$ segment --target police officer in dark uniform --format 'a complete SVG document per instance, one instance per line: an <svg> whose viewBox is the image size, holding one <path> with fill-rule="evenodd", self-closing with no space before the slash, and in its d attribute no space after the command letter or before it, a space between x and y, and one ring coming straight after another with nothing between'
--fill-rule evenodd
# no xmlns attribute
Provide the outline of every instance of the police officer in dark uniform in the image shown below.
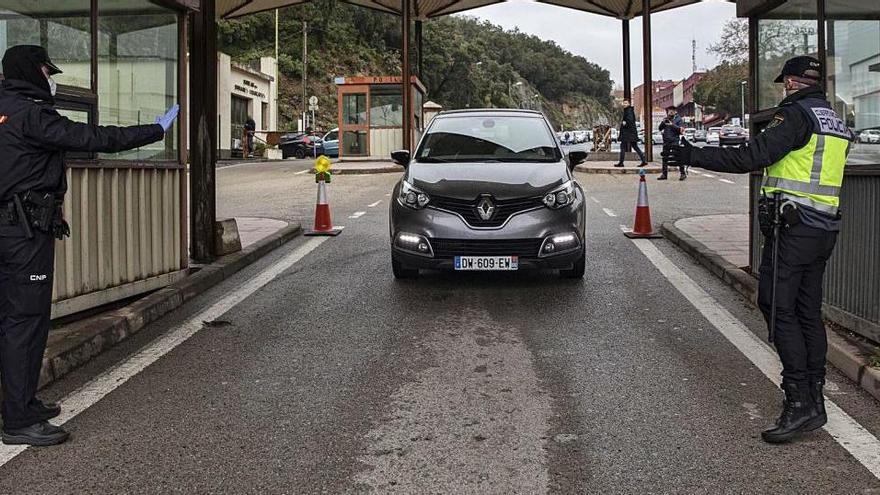
<svg viewBox="0 0 880 495"><path fill-rule="evenodd" d="M0 88L0 237L0 375L2 379L2 441L7 444L52 445L64 442L69 433L47 422L61 413L59 405L42 403L36 396L41 367L49 329L53 281L55 240L70 234L62 215L63 198L67 188L64 161L64 151L115 152L134 148L162 140L178 112L177 104L155 124L126 127L98 126L74 122L60 115L53 107L56 86L51 76L62 72L50 60L44 48L31 45L9 47L2 60L4 79Z"/></svg>
<svg viewBox="0 0 880 495"><path fill-rule="evenodd" d="M784 84L784 98L768 127L742 148L694 148L688 143L666 151L670 163L690 165L720 172L746 173L763 169L762 197L759 204L760 220L765 237L759 287L759 305L771 330L770 340L774 342L783 366L782 383L785 399L782 413L774 426L762 432L762 438L769 443L786 442L803 432L819 428L827 422L823 393L827 345L825 330L821 317L822 283L826 265L835 245L841 221L838 209L844 169L853 135L831 107L822 88L820 62L813 57L801 56L787 61L775 82ZM777 271L773 270L773 248L778 247ZM776 288L774 309L773 287L775 283ZM775 313L775 325L770 321Z"/></svg>

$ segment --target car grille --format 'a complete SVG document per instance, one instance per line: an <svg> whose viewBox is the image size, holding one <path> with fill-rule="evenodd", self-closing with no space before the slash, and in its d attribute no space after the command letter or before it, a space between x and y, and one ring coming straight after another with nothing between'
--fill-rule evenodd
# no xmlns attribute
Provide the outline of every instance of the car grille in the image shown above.
<svg viewBox="0 0 880 495"><path fill-rule="evenodd" d="M429 206L455 213L461 216L469 226L485 228L501 227L513 215L528 210L544 206L540 197L518 199L502 201L494 201L496 210L490 220L483 220L477 212L477 205L482 197L469 201L443 197L432 197Z"/></svg>
<svg viewBox="0 0 880 495"><path fill-rule="evenodd" d="M451 258L455 256L518 256L524 258L537 258L543 239L486 240L430 239L435 258Z"/></svg>

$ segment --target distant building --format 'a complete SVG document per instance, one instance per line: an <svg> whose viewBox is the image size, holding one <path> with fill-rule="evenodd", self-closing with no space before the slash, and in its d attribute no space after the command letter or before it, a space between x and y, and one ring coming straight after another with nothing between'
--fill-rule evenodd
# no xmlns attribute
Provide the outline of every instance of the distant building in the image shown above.
<svg viewBox="0 0 880 495"><path fill-rule="evenodd" d="M704 77L705 72L696 72L684 79L677 81L669 80L653 81L653 123L655 128L665 116L665 109L671 106L677 107L681 116L689 126L701 127L702 110L694 102L693 97L697 83ZM643 85L639 85L633 91L633 99L636 115L643 116Z"/></svg>

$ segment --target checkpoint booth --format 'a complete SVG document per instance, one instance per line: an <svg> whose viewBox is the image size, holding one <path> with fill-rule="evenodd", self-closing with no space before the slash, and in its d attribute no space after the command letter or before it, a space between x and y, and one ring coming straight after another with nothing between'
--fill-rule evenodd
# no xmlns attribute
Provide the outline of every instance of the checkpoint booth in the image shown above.
<svg viewBox="0 0 880 495"><path fill-rule="evenodd" d="M365 76L336 78L338 109L339 135L339 159L345 161L370 160L388 160L392 151L403 148L403 129L402 76L373 77ZM415 76L411 77L412 113L409 117L412 131L412 143L417 143L424 129L423 103L426 92L425 85Z"/></svg>

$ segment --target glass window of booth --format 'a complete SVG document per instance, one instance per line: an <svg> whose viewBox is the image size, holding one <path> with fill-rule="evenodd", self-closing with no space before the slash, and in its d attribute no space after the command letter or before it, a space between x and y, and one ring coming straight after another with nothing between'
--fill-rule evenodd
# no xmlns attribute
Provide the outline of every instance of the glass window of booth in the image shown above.
<svg viewBox="0 0 880 495"><path fill-rule="evenodd" d="M757 55L758 109L766 109L774 107L782 100L782 87L773 82L780 72L786 60L795 56L808 55L818 57L818 29L817 4L816 0L789 0L762 17L758 22Z"/></svg>
<svg viewBox="0 0 880 495"><path fill-rule="evenodd" d="M10 47L23 44L39 45L45 47L52 61L64 72L53 77L58 84L91 89L91 31L90 0L63 0L45 1L23 0L0 0L0 54Z"/></svg>
<svg viewBox="0 0 880 495"><path fill-rule="evenodd" d="M401 89L400 85L377 85L370 88L370 123L371 127L402 127L403 117Z"/></svg>
<svg viewBox="0 0 880 495"><path fill-rule="evenodd" d="M130 125L151 123L178 99L178 16L174 11L159 6L147 0L98 0L98 109L101 125ZM166 134L165 140L133 150L114 154L101 155L105 158L132 160L172 160L177 158L177 121L174 128Z"/></svg>

